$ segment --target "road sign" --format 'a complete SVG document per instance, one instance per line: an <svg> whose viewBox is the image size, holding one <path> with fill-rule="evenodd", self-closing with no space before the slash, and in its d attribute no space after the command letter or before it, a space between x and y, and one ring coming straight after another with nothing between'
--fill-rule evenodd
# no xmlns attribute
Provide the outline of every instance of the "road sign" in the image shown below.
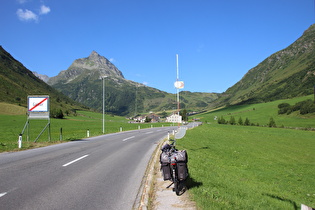
<svg viewBox="0 0 315 210"><path fill-rule="evenodd" d="M37 96L28 96L28 114L29 118L37 118L42 119L49 118L49 96L47 95L39 95Z"/></svg>
<svg viewBox="0 0 315 210"><path fill-rule="evenodd" d="M29 96L28 99L28 111L31 112L47 112L48 110L48 102L49 96Z"/></svg>
<svg viewBox="0 0 315 210"><path fill-rule="evenodd" d="M174 84L175 88L178 89L183 89L184 87L184 82L182 81L176 81Z"/></svg>

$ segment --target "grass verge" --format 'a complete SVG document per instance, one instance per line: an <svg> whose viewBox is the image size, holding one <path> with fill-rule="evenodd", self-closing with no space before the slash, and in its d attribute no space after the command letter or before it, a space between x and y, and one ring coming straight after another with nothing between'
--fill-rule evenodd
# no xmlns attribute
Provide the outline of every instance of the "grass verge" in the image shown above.
<svg viewBox="0 0 315 210"><path fill-rule="evenodd" d="M56 119L52 118L50 122L51 126L51 141L48 143L48 130L47 128L38 139L35 145L34 141L49 121L45 120L30 120L29 129L24 130L22 149L28 149L41 146L45 146L61 142L75 140L85 138L87 137L87 131L89 130L90 137L95 136L102 135L102 115L103 114L85 111L78 111L76 116L69 116L64 119ZM0 115L0 152L11 151L18 151L18 139L19 135L22 131L27 119L27 115ZM106 115L105 118L105 134L119 132L121 131L141 129L154 127L169 126L169 123L162 123L142 124L128 123L128 120L123 117ZM28 135L30 139L26 139ZM62 129L62 136L60 135Z"/></svg>

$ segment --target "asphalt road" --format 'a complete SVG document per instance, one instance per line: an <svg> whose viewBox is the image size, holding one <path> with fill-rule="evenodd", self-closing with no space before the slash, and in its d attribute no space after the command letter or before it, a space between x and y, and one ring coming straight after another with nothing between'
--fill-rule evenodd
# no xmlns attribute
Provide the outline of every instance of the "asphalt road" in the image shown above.
<svg viewBox="0 0 315 210"><path fill-rule="evenodd" d="M164 127L138 130L106 135L35 149L18 152L0 154L0 209L10 210L11 209L27 210L72 209L80 210L95 209L132 209L137 197L141 183L143 177L150 158L159 141L166 137L168 133L175 129L173 127Z"/></svg>

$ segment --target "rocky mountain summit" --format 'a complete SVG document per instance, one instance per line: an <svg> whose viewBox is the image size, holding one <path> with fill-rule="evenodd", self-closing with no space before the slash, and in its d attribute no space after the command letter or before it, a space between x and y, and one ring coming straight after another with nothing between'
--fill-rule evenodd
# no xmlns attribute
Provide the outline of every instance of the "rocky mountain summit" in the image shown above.
<svg viewBox="0 0 315 210"><path fill-rule="evenodd" d="M46 83L47 83L50 78L49 76L37 73L38 72L33 71L32 73L37 77Z"/></svg>
<svg viewBox="0 0 315 210"><path fill-rule="evenodd" d="M117 78L124 79L124 77L121 71L106 58L100 55L95 51L92 51L88 58L84 58L76 59L67 70L61 71L57 76L53 77L52 77L46 82L50 85L54 85L61 82L64 83L68 83L84 75L85 77L90 76L91 76L96 79L98 79L101 77L106 76L114 78Z"/></svg>

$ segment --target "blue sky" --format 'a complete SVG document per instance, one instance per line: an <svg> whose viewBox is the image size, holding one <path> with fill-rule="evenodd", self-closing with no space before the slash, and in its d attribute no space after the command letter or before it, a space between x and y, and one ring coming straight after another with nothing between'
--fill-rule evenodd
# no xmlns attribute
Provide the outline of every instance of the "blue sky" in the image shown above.
<svg viewBox="0 0 315 210"><path fill-rule="evenodd" d="M162 0L23 0L1 0L0 13L0 45L30 70L50 76L56 76L59 72L68 68L75 59L87 57L94 50L111 61L117 68L123 72L125 78L171 93L176 93L174 86L176 79L176 53L179 57L179 79L185 82L184 90L194 92L223 92L237 82L250 70L272 54L287 47L300 37L307 28L314 23L315 18L314 9L314 0Z"/></svg>

